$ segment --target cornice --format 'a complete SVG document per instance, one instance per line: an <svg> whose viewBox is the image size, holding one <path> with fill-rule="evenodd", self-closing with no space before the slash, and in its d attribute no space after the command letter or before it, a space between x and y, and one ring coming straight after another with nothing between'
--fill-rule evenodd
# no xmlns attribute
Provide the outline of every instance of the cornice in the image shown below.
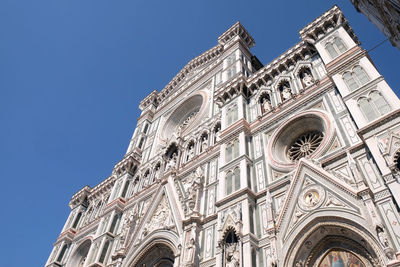
<svg viewBox="0 0 400 267"><path fill-rule="evenodd" d="M329 76L332 76L338 73L341 73L349 69L358 63L361 58L365 56L367 56L367 52L359 46L356 46L351 49L347 51L327 64L325 65L326 69Z"/></svg>
<svg viewBox="0 0 400 267"><path fill-rule="evenodd" d="M113 174L119 177L120 176L126 173L133 175L139 165L141 161L141 150L137 148L136 148L124 156L122 160L115 165L113 172Z"/></svg>
<svg viewBox="0 0 400 267"><path fill-rule="evenodd" d="M358 134L362 139L363 140L367 139L380 132L387 128L388 128L388 123L393 124L398 124L399 122L400 112L400 108L397 109L385 115L374 121L362 128L357 131Z"/></svg>
<svg viewBox="0 0 400 267"><path fill-rule="evenodd" d="M92 189L90 186L86 185L76 193L73 195L69 203L70 208L72 209L78 205L83 203L92 190Z"/></svg>
<svg viewBox="0 0 400 267"><path fill-rule="evenodd" d="M140 104L142 110L152 103L157 99L157 103L162 103L164 99L168 97L175 90L173 90L181 84L184 80L193 70L197 68L205 65L221 55L224 50L223 45L219 44L215 46L197 57L188 62L185 66L160 92L154 91L147 96Z"/></svg>
<svg viewBox="0 0 400 267"><path fill-rule="evenodd" d="M241 201L247 198L250 198L254 203L254 201L257 197L257 194L253 192L250 188L246 187L247 188L243 188L235 192L216 202L215 205L220 210L226 208L227 204L234 201L237 202Z"/></svg>
<svg viewBox="0 0 400 267"><path fill-rule="evenodd" d="M243 118L242 118L237 121L222 131L221 132L220 137L220 141L221 143L225 143L235 138L239 133L244 132L246 136L250 134L250 124Z"/></svg>
<svg viewBox="0 0 400 267"><path fill-rule="evenodd" d="M255 44L254 40L248 32L240 22L238 21L226 31L218 38L218 43L224 45L225 45L232 41L237 37L241 39L249 48L254 46Z"/></svg>

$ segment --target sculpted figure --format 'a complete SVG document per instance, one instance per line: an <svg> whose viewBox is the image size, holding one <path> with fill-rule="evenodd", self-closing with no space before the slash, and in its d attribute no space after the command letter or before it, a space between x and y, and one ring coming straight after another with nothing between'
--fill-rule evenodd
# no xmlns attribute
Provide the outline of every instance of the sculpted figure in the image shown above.
<svg viewBox="0 0 400 267"><path fill-rule="evenodd" d="M129 212L125 218L120 237L120 248L123 248L124 246L125 241L131 227L134 221L138 214L138 208L136 204Z"/></svg>
<svg viewBox="0 0 400 267"><path fill-rule="evenodd" d="M192 173L191 178L188 182L188 187L186 192L187 194L188 204L190 211L197 211L197 204L202 184L203 175L203 171L201 167L198 167L194 173Z"/></svg>
<svg viewBox="0 0 400 267"><path fill-rule="evenodd" d="M303 78L302 80L305 87L311 86L314 82L314 80L312 76L312 74L311 76L308 72L304 72L303 74Z"/></svg>
<svg viewBox="0 0 400 267"><path fill-rule="evenodd" d="M155 169L154 179L155 181L159 181L160 177L160 165L157 165Z"/></svg>
<svg viewBox="0 0 400 267"><path fill-rule="evenodd" d="M389 242L386 234L382 228L381 227L377 227L377 234L380 242L384 248L390 247L389 246Z"/></svg>
<svg viewBox="0 0 400 267"><path fill-rule="evenodd" d="M272 108L272 107L269 101L267 101L269 100L265 98L263 101L263 106L264 112L270 111Z"/></svg>
<svg viewBox="0 0 400 267"><path fill-rule="evenodd" d="M169 160L167 164L167 169L170 169L175 167L177 162L177 152L174 152Z"/></svg>
<svg viewBox="0 0 400 267"><path fill-rule="evenodd" d="M188 155L188 159L190 159L194 157L194 145L191 145L189 148Z"/></svg>
<svg viewBox="0 0 400 267"><path fill-rule="evenodd" d="M240 261L240 254L237 248L237 244L230 245L232 246L227 247L226 258L226 267L236 267L240 266L239 259Z"/></svg>
<svg viewBox="0 0 400 267"><path fill-rule="evenodd" d="M187 245L187 252L186 261L188 262L192 262L194 253L196 246L195 247L195 242L194 238L190 238L189 243Z"/></svg>
<svg viewBox="0 0 400 267"><path fill-rule="evenodd" d="M291 98L292 97L292 93L290 88L288 86L284 85L282 92L282 94L283 100L287 100Z"/></svg>
<svg viewBox="0 0 400 267"><path fill-rule="evenodd" d="M202 146L202 151L205 151L206 150L208 146L207 142L208 140L206 136L204 136L202 137L202 141L201 148Z"/></svg>

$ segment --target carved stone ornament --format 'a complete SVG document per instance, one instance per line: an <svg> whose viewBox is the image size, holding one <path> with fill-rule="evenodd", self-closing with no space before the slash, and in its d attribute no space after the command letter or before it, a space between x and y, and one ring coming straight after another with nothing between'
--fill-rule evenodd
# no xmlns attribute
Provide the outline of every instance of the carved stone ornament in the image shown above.
<svg viewBox="0 0 400 267"><path fill-rule="evenodd" d="M161 200L151 218L146 224L143 229L142 234L142 238L143 238L152 232L159 229L170 229L174 226L174 222L172 217L171 210L168 203L167 197L163 196L162 200Z"/></svg>
<svg viewBox="0 0 400 267"><path fill-rule="evenodd" d="M303 189L299 196L298 204L301 209L307 211L313 210L317 208L324 202L325 196L325 191L321 186L317 185L312 185Z"/></svg>
<svg viewBox="0 0 400 267"><path fill-rule="evenodd" d="M239 267L240 265L240 254L239 250L238 243L234 243L226 247L226 254L225 252L226 258L226 267Z"/></svg>
<svg viewBox="0 0 400 267"><path fill-rule="evenodd" d="M198 111L196 111L189 114L189 115L181 124L177 126L176 131L177 135L180 136L183 132L185 129L195 117L197 115Z"/></svg>
<svg viewBox="0 0 400 267"><path fill-rule="evenodd" d="M125 242L127 238L128 234L130 230L133 225L133 222L138 219L138 213L139 213L138 209L138 205L136 204L135 206L128 211L124 220L123 227L122 225L122 230L120 236L120 240L119 248L122 249L125 247Z"/></svg>

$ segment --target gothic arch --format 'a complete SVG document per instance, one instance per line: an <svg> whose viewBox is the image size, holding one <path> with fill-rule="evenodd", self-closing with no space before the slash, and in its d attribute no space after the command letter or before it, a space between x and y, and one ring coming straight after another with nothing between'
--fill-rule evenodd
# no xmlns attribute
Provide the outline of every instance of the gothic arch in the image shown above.
<svg viewBox="0 0 400 267"><path fill-rule="evenodd" d="M354 218L348 219L355 216L343 213L337 217L330 216L321 216L308 219L301 229L297 231L292 231L292 233L296 233L286 239L286 243L281 250L287 253L282 255L283 262L283 266L298 266L295 264L303 264L299 266L317 266L323 259L326 254L332 249L348 251L355 255L362 261L365 266L385 266L386 261L385 254L378 241L375 237L369 230L362 226L361 219L357 219L360 223L355 222Z"/></svg>
<svg viewBox="0 0 400 267"><path fill-rule="evenodd" d="M92 243L92 239L91 237L83 240L79 243L77 244L77 248L70 254L72 255L66 266L69 267L79 267L83 266L87 256Z"/></svg>
<svg viewBox="0 0 400 267"><path fill-rule="evenodd" d="M153 249L161 247L167 249L171 251L174 258L175 264L179 261L180 249L179 236L175 232L166 230L156 230L147 236L137 247L131 246L127 252L127 256L124 262L120 267L131 267L135 266L149 254Z"/></svg>

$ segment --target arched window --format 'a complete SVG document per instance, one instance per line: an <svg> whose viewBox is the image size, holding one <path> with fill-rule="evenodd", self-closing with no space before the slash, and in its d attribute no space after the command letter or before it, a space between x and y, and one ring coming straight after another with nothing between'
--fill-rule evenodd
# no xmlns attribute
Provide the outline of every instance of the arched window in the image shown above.
<svg viewBox="0 0 400 267"><path fill-rule="evenodd" d="M362 112L367 120L367 121L371 121L377 118L378 116L378 115L375 110L376 109L373 109L369 102L369 100L365 97L358 99L358 103Z"/></svg>
<svg viewBox="0 0 400 267"><path fill-rule="evenodd" d="M380 92L376 91L372 91L370 94L370 97L374 106L380 115L383 115L388 113L392 110L391 109L388 103L384 97L382 96Z"/></svg>
<svg viewBox="0 0 400 267"><path fill-rule="evenodd" d="M72 228L76 229L76 227L77 227L79 222L82 215L82 212L79 212L75 219L74 223L73 224Z"/></svg>
<svg viewBox="0 0 400 267"><path fill-rule="evenodd" d="M227 110L227 127L236 121L237 121L238 117L238 112L237 105L231 105Z"/></svg>
<svg viewBox="0 0 400 267"><path fill-rule="evenodd" d="M239 155L239 141L240 140L236 139L228 144L227 145L226 150L226 154L225 159L226 157L226 162L229 162L234 159L238 157Z"/></svg>
<svg viewBox="0 0 400 267"><path fill-rule="evenodd" d="M376 91L372 91L369 95L369 97L363 97L358 100L358 104L367 121L371 121L381 116L386 114L391 111L391 108L389 104L386 100L381 94L380 92Z"/></svg>
<svg viewBox="0 0 400 267"><path fill-rule="evenodd" d="M331 58L332 59L336 58L339 55L345 52L347 49L341 38L337 37L335 37L332 42L327 43L325 47Z"/></svg>
<svg viewBox="0 0 400 267"><path fill-rule="evenodd" d="M144 143L144 139L143 136L140 140L139 145L138 143L138 148L142 149L143 143Z"/></svg>
<svg viewBox="0 0 400 267"><path fill-rule="evenodd" d="M64 256L68 247L68 244L64 244L64 245L61 250L58 256L56 261L60 263L61 263Z"/></svg>
<svg viewBox="0 0 400 267"><path fill-rule="evenodd" d="M115 233L115 231L118 227L119 220L121 216L120 214L115 214L112 221L109 232L112 233L116 234Z"/></svg>
<svg viewBox="0 0 400 267"><path fill-rule="evenodd" d="M235 191L239 190L240 188L240 169L238 168L236 168L233 172L231 171L228 172L226 176L226 195L228 195Z"/></svg>
<svg viewBox="0 0 400 267"><path fill-rule="evenodd" d="M326 50L327 50L329 54L332 59L336 58L338 55L338 54L334 47L332 43L327 43L326 46Z"/></svg>
<svg viewBox="0 0 400 267"><path fill-rule="evenodd" d="M125 183L121 196L123 198L127 197L126 196L127 191L130 184L130 180L127 180Z"/></svg>
<svg viewBox="0 0 400 267"><path fill-rule="evenodd" d="M346 51L346 48L342 40L343 39L338 38L337 36L334 40L334 44L340 53L342 53Z"/></svg>
<svg viewBox="0 0 400 267"><path fill-rule="evenodd" d="M149 125L150 124L146 123L143 130L143 133L147 134L148 129Z"/></svg>
<svg viewBox="0 0 400 267"><path fill-rule="evenodd" d="M353 71L357 78L361 86L365 84L370 80L364 69L360 66L356 66L353 70Z"/></svg>
<svg viewBox="0 0 400 267"><path fill-rule="evenodd" d="M352 91L367 83L370 79L363 68L360 66L355 66L351 72L349 72L349 71L343 74L343 79L350 90Z"/></svg>
<svg viewBox="0 0 400 267"><path fill-rule="evenodd" d="M108 240L107 240L104 245L100 256L99 261L100 263L104 263L105 260L107 255L108 249L110 245L110 241Z"/></svg>
<svg viewBox="0 0 400 267"><path fill-rule="evenodd" d="M350 72L346 72L343 76L343 78L346 84L351 91L352 91L358 88L358 85L352 74Z"/></svg>
<svg viewBox="0 0 400 267"><path fill-rule="evenodd" d="M229 195L233 190L232 191L233 183L233 174L232 172L228 172L226 176L226 195Z"/></svg>

